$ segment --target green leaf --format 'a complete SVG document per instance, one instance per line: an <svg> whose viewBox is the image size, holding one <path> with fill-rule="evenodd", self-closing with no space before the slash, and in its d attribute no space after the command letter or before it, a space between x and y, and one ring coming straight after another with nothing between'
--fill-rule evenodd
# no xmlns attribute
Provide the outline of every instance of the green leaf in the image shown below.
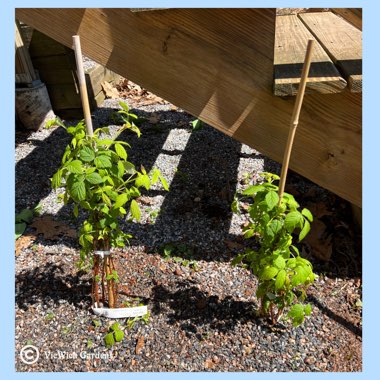
<svg viewBox="0 0 380 380"><path fill-rule="evenodd" d="M99 156L95 158L95 165L99 168L108 168L112 167L111 158L105 155L99 155Z"/></svg>
<svg viewBox="0 0 380 380"><path fill-rule="evenodd" d="M201 120L197 119L195 119L195 120L191 122L193 131L196 131L202 129L202 128L204 124Z"/></svg>
<svg viewBox="0 0 380 380"><path fill-rule="evenodd" d="M121 106L124 111L128 113L129 111L129 109L128 105L124 102L120 101L119 104Z"/></svg>
<svg viewBox="0 0 380 380"><path fill-rule="evenodd" d="M136 201L133 199L131 202L130 206L130 210L132 217L138 221L139 221L141 217L141 213L138 205Z"/></svg>
<svg viewBox="0 0 380 380"><path fill-rule="evenodd" d="M275 285L275 289L278 290L283 288L285 281L286 275L286 271L282 269L282 270L279 271L276 277Z"/></svg>
<svg viewBox="0 0 380 380"><path fill-rule="evenodd" d="M313 222L313 216L312 214L308 209L304 208L301 212L303 216L304 216L311 222Z"/></svg>
<svg viewBox="0 0 380 380"><path fill-rule="evenodd" d="M274 220L272 220L269 226L272 231L274 235L276 235L281 231L282 227L282 225L280 221L276 219Z"/></svg>
<svg viewBox="0 0 380 380"><path fill-rule="evenodd" d="M297 211L293 211L286 215L284 223L286 228L289 232L293 232L294 229L299 226L303 219L302 214Z"/></svg>
<svg viewBox="0 0 380 380"><path fill-rule="evenodd" d="M130 174L134 174L136 170L134 165L132 163L123 161L122 164L124 165L124 169L126 173Z"/></svg>
<svg viewBox="0 0 380 380"><path fill-rule="evenodd" d="M116 209L124 205L129 199L129 198L128 194L124 193L122 193L116 197L116 200L113 206L114 209Z"/></svg>
<svg viewBox="0 0 380 380"><path fill-rule="evenodd" d="M304 306L304 312L306 316L310 316L311 314L312 308L310 304L308 304Z"/></svg>
<svg viewBox="0 0 380 380"><path fill-rule="evenodd" d="M279 202L279 198L278 194L274 191L270 191L266 194L265 199L265 200L268 206L268 210L272 210L278 203Z"/></svg>
<svg viewBox="0 0 380 380"><path fill-rule="evenodd" d="M95 158L95 153L93 149L90 147L86 146L82 148L79 153L81 160L85 162L92 162Z"/></svg>
<svg viewBox="0 0 380 380"><path fill-rule="evenodd" d="M120 330L115 330L114 333L114 337L116 342L121 342L123 340L124 336L124 331Z"/></svg>
<svg viewBox="0 0 380 380"><path fill-rule="evenodd" d="M79 213L78 206L77 204L74 204L73 213L76 218L77 218Z"/></svg>
<svg viewBox="0 0 380 380"><path fill-rule="evenodd" d="M107 347L112 347L115 343L114 334L115 333L111 332L107 334L106 334L104 338L104 341Z"/></svg>
<svg viewBox="0 0 380 380"><path fill-rule="evenodd" d="M85 200L86 196L86 190L84 182L82 181L76 180L71 186L70 191L72 196L75 201L81 201Z"/></svg>
<svg viewBox="0 0 380 380"><path fill-rule="evenodd" d="M25 209L23 209L20 213L16 214L15 222L22 222L29 223L32 221L33 217L33 211L27 208Z"/></svg>
<svg viewBox="0 0 380 380"><path fill-rule="evenodd" d="M110 326L110 329L114 331L121 329L120 328L120 323L116 322L114 323Z"/></svg>
<svg viewBox="0 0 380 380"><path fill-rule="evenodd" d="M103 178L97 172L93 172L93 173L86 175L86 179L89 183L94 184L99 184L103 182Z"/></svg>
<svg viewBox="0 0 380 380"><path fill-rule="evenodd" d="M152 172L151 183L154 184L158 181L160 175L160 171L159 170L155 168Z"/></svg>
<svg viewBox="0 0 380 380"><path fill-rule="evenodd" d="M273 261L273 265L279 269L281 270L285 268L286 263L284 258L280 255Z"/></svg>
<svg viewBox="0 0 380 380"><path fill-rule="evenodd" d="M145 175L139 175L136 179L135 181L135 185L138 187L142 187L143 185L148 191L150 187L150 180L148 175L144 174Z"/></svg>
<svg viewBox="0 0 380 380"><path fill-rule="evenodd" d="M302 316L303 316L304 312L304 306L301 304L296 304L292 306L288 313L288 317L289 316L293 318L298 318Z"/></svg>
<svg viewBox="0 0 380 380"><path fill-rule="evenodd" d="M121 177L119 178L123 177L125 169L124 165L122 161L118 161L117 165L118 171L118 177Z"/></svg>
<svg viewBox="0 0 380 380"><path fill-rule="evenodd" d="M299 242L304 239L307 234L309 233L310 229L310 224L308 220L305 220L304 223L304 225L299 235Z"/></svg>
<svg viewBox="0 0 380 380"><path fill-rule="evenodd" d="M266 266L259 277L261 278L259 279L266 281L266 280L270 280L275 277L278 272L278 269L274 267L268 266Z"/></svg>
<svg viewBox="0 0 380 380"><path fill-rule="evenodd" d="M260 191L261 191L265 188L264 187L263 185L254 185L249 187L242 192L243 195L253 195Z"/></svg>
<svg viewBox="0 0 380 380"><path fill-rule="evenodd" d="M17 240L24 232L26 228L26 223L16 223L15 226L15 239Z"/></svg>
<svg viewBox="0 0 380 380"><path fill-rule="evenodd" d="M127 159L127 155L126 151L123 146L119 143L116 143L115 146L115 150L118 155L121 159L125 160Z"/></svg>
<svg viewBox="0 0 380 380"><path fill-rule="evenodd" d="M75 160L68 162L65 166L71 173L80 174L82 173L82 164L80 160Z"/></svg>
<svg viewBox="0 0 380 380"><path fill-rule="evenodd" d="M164 190L169 191L169 187L167 182L165 178L161 175L160 174L159 178L162 185L164 189Z"/></svg>
<svg viewBox="0 0 380 380"><path fill-rule="evenodd" d="M59 170L53 175L52 180L52 185L53 189L60 187L61 183L61 178L62 174L61 170Z"/></svg>
<svg viewBox="0 0 380 380"><path fill-rule="evenodd" d="M292 276L292 281L291 281L293 286L297 286L305 282L307 279L309 275L310 271L309 271L303 266L298 266L295 268L296 274Z"/></svg>

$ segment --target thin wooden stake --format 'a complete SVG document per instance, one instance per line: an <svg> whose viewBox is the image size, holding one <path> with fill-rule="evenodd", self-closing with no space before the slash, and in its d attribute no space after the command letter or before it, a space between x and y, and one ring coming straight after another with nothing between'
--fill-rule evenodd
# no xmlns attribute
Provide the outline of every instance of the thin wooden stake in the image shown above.
<svg viewBox="0 0 380 380"><path fill-rule="evenodd" d="M80 41L80 37L78 35L74 35L73 38L74 49L76 61L78 79L79 81L79 86L80 92L85 121L87 133L89 136L93 136L93 129L90 109L89 105L88 96L83 65L83 60Z"/></svg>
<svg viewBox="0 0 380 380"><path fill-rule="evenodd" d="M308 42L300 83L292 115L290 127L286 146L284 155L279 187L279 205L281 202L283 197L289 164L295 133L297 128L304 95L306 86L306 82L309 72L311 61L311 55L314 44L314 40L310 39Z"/></svg>

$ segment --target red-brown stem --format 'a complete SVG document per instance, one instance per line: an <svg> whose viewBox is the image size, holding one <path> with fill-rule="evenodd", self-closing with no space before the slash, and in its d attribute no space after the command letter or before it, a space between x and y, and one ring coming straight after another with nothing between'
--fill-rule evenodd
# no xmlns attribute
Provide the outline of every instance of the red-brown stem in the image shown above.
<svg viewBox="0 0 380 380"><path fill-rule="evenodd" d="M97 255L94 255L94 260L93 279L93 299L94 297L97 305L97 307L99 307L99 288L97 279L99 272L99 259Z"/></svg>

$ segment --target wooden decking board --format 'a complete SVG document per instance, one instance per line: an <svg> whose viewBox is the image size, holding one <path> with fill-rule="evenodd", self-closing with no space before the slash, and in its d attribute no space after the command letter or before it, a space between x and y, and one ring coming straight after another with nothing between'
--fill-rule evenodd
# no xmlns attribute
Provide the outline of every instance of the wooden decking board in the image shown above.
<svg viewBox="0 0 380 380"><path fill-rule="evenodd" d="M295 95L297 92L305 56L306 48L308 39L313 38L313 36L296 15L276 16L276 30L274 60L274 95L281 96ZM347 84L340 74L324 49L316 42L314 46L307 87L307 92L330 93L336 93L341 91L345 88Z"/></svg>
<svg viewBox="0 0 380 380"><path fill-rule="evenodd" d="M112 70L137 83L201 119L230 136L255 148L268 157L281 161L287 137L294 99L273 96L273 53L275 26L275 9L171 9L154 12L135 13L119 9L78 9L29 8L16 10L17 17L67 46L72 46L72 35L80 34L84 54ZM345 89L340 94L309 94L305 96L290 166L292 169L355 204L361 205L361 94L353 94Z"/></svg>
<svg viewBox="0 0 380 380"><path fill-rule="evenodd" d="M342 17L360 30L362 30L362 8L331 8L331 11L338 15Z"/></svg>
<svg viewBox="0 0 380 380"><path fill-rule="evenodd" d="M321 12L319 13L309 13L299 14L300 18L326 51L342 73L349 84L349 88L354 92L361 92L362 86L362 32L352 25L336 15L330 12Z"/></svg>

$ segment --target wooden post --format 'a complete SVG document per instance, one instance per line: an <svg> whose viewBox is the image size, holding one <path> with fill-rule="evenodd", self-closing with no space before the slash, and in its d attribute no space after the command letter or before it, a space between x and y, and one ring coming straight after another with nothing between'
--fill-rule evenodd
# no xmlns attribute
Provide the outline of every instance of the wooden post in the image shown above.
<svg viewBox="0 0 380 380"><path fill-rule="evenodd" d="M93 129L90 108L89 104L86 84L84 71L83 64L83 60L80 41L80 37L78 35L74 35L73 38L75 57L76 58L77 72L81 97L86 127L87 133L89 136L93 136Z"/></svg>
<svg viewBox="0 0 380 380"><path fill-rule="evenodd" d="M279 204L281 203L285 187L286 180L292 148L296 130L298 125L299 117L305 91L306 86L306 82L309 72L311 61L311 55L313 47L314 41L312 38L308 42L300 83L291 119L291 123L284 155L279 187Z"/></svg>

